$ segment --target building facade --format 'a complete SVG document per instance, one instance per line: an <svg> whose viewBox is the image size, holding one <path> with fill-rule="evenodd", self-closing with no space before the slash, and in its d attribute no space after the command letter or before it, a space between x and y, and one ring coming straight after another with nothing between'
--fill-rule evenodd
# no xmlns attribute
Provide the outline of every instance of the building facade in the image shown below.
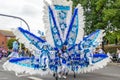
<svg viewBox="0 0 120 80"><path fill-rule="evenodd" d="M0 30L0 47L4 48L5 50L9 49L7 47L7 41L11 38L15 38L15 36L12 31L2 30Z"/></svg>

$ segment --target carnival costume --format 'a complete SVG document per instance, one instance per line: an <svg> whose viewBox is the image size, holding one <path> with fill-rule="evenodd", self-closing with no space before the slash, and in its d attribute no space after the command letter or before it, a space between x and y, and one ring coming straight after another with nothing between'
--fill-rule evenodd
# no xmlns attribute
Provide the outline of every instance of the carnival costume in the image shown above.
<svg viewBox="0 0 120 80"><path fill-rule="evenodd" d="M104 36L103 30L97 30L94 32L86 36L84 36L84 23L83 9L79 3L76 8L75 7L73 13L72 10L72 1L60 0L52 0L52 5L49 5L46 1L45 4L46 4L44 8L44 20L46 33L45 34L45 39L38 37L32 33L20 27L15 30L14 29L14 33L21 43L25 44L25 47L32 51L34 51L32 50L38 51L37 55L38 56L34 55L36 57L21 58L17 58L11 59L8 61L3 65L4 69L14 71L17 73L21 73L36 74L45 75L49 73L53 74L54 73L59 73L61 68L62 67L66 68L69 72L80 73L84 73L92 71L96 69L103 68L110 60L109 56L105 54L93 54L93 50L99 46L101 44L103 36ZM37 59L35 58L38 57Z"/></svg>
<svg viewBox="0 0 120 80"><path fill-rule="evenodd" d="M19 50L18 47L18 42L16 41L14 41L12 47L13 47L12 50L13 50L11 54L7 57L9 58L18 58L19 57L18 50Z"/></svg>

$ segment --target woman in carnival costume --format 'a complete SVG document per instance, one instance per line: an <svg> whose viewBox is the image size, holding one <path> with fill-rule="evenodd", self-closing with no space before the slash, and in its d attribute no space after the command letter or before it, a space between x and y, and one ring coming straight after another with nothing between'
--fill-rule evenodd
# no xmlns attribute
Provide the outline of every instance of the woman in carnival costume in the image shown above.
<svg viewBox="0 0 120 80"><path fill-rule="evenodd" d="M26 48L30 49L30 51L34 50L37 51L41 51L38 53L34 52L38 55L39 55L39 59L35 60L36 59L34 58L15 58L8 61L3 65L4 69L14 71L18 73L25 73L33 75L34 74L46 75L49 73L53 74L54 72L55 74L56 80L61 77L65 78L67 77L66 75L68 72L69 70L69 73L74 72L74 77L75 75L75 73L84 73L92 71L96 69L103 68L110 60L109 56L105 54L93 54L92 51L100 45L102 41L102 37L104 36L104 31L102 30L97 30L94 32L84 37L84 23L83 9L80 4L75 8L73 14L72 13L72 1L62 0L52 0L53 5L51 5L46 2L44 3L46 4L44 8L44 21L45 25L46 33L45 39L38 37L32 33L20 27L13 31L19 40L19 42L24 43ZM35 53L34 56L36 56ZM12 68L14 67L15 69ZM18 70L21 69L23 70Z"/></svg>
<svg viewBox="0 0 120 80"><path fill-rule="evenodd" d="M7 57L10 58L18 58L19 56L18 52L19 50L19 46L17 41L14 41L12 47L13 45L12 51L13 49L12 53Z"/></svg>
<svg viewBox="0 0 120 80"><path fill-rule="evenodd" d="M66 78L66 74L67 75L69 70L68 69L66 65L66 60L65 59L69 57L69 54L65 51L67 51L67 47L64 45L61 50L58 51L58 54L60 62L58 63L60 63L60 67L58 69L58 77L61 78L61 77Z"/></svg>

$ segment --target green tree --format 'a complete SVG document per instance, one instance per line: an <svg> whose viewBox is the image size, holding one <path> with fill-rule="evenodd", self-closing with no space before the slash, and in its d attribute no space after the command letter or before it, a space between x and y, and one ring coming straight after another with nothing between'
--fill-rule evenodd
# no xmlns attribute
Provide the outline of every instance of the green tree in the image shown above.
<svg viewBox="0 0 120 80"><path fill-rule="evenodd" d="M120 30L117 30L119 31L109 32L106 34L108 36L105 36L105 39L109 41L110 44L114 44L115 42L115 44L120 43Z"/></svg>
<svg viewBox="0 0 120 80"><path fill-rule="evenodd" d="M102 29L109 30L108 25L113 28L117 28L120 29L119 20L120 22L120 14L119 16L120 12L120 0L72 0L73 2L73 8L79 3L83 6L84 10L84 12L86 23L85 22L86 28L85 26L86 33L89 33L95 30L96 29Z"/></svg>
<svg viewBox="0 0 120 80"><path fill-rule="evenodd" d="M106 36L105 36L106 38L111 37L114 37L109 39L112 44L114 41L115 40L112 38L116 38L119 40L119 38L120 34L116 34L119 33L120 27L120 22L119 24L120 20L120 0L72 0L73 2L73 8L79 3L83 6L84 10L85 20L85 33L88 34L96 30L97 29L104 29L106 32Z"/></svg>
<svg viewBox="0 0 120 80"><path fill-rule="evenodd" d="M8 49L12 49L12 45L14 41L18 41L14 38L12 38L7 41L7 45Z"/></svg>
<svg viewBox="0 0 120 80"><path fill-rule="evenodd" d="M19 41L17 40L18 39L12 38L7 41L7 45L8 49L12 49L13 45L12 47L14 41ZM24 44L21 43L21 49L24 49L25 48ZM20 44L19 42L18 44Z"/></svg>

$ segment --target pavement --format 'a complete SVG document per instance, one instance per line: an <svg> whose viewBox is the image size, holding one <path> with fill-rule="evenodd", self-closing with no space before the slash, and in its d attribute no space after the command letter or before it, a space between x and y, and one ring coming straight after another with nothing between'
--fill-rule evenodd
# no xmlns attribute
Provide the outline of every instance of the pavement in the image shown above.
<svg viewBox="0 0 120 80"><path fill-rule="evenodd" d="M69 74L67 78L68 79L58 79L61 80L120 80L120 64L118 63L109 63L108 66L107 66L102 69L96 70L93 72L88 73L84 74L76 74L76 78L73 77L73 74ZM4 71L3 67L2 69L2 65L6 60L6 58L2 58L4 59L0 60L0 80L55 80L55 78L50 75L49 74L44 76L36 75L30 75L22 74L18 76L16 76L14 72L10 71Z"/></svg>

